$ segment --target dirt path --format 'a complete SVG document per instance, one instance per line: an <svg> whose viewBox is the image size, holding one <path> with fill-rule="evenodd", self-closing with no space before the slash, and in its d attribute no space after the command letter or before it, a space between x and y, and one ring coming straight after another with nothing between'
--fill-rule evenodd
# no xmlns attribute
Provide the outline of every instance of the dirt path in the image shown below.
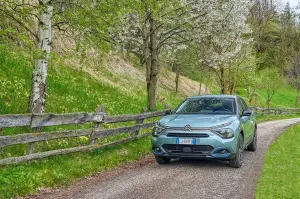
<svg viewBox="0 0 300 199"><path fill-rule="evenodd" d="M40 195L33 198L64 198L87 199L93 198L96 199L151 199L161 198L168 199L177 199L182 198L186 199L205 198L226 198L249 199L254 197L256 185L264 158L265 151L277 136L287 127L293 124L300 122L300 119L292 119L268 122L264 123L258 125L258 150L254 153L245 151L244 163L243 167L239 169L235 169L228 166L227 162L201 160L203 161L191 160L180 160L174 161L167 165L159 165L153 162L153 158L146 158L136 163L124 166L112 171L103 173L81 180L69 188L46 191L42 191Z"/></svg>

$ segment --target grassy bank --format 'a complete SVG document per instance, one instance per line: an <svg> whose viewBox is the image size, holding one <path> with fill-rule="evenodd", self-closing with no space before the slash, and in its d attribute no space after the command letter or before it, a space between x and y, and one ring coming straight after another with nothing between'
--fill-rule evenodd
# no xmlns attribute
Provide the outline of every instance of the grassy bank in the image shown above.
<svg viewBox="0 0 300 199"><path fill-rule="evenodd" d="M256 198L259 199L288 198L299 198L300 192L300 177L300 158L299 154L300 148L300 125L296 125L287 129L275 142L267 151L261 175L258 182L256 194Z"/></svg>
<svg viewBox="0 0 300 199"><path fill-rule="evenodd" d="M77 153L66 155L47 158L39 161L32 161L29 163L9 166L0 168L0 198L9 198L30 193L35 193L39 188L66 185L81 177L90 175L95 172L99 172L107 169L114 168L123 163L133 161L138 159L145 155L150 153L150 141L149 136L136 141L108 148L85 153Z"/></svg>
<svg viewBox="0 0 300 199"><path fill-rule="evenodd" d="M103 150L97 150L86 153L78 153L67 155L47 158L40 161L35 161L25 164L13 165L0 168L0 198L9 198L35 192L42 187L49 187L61 185L65 185L80 177L89 175L92 173L115 167L124 162L135 160L146 154L150 153L150 138L143 138L143 139ZM146 99L145 92L132 92L124 91L118 87L105 84L83 71L59 64L53 64L49 66L47 89L46 112L62 113L69 112L94 112L98 104L104 104L106 113L113 115L115 114L138 113L146 106ZM0 110L0 114L27 113L28 101L32 68L31 60L19 53L0 46L0 99L1 103ZM61 139L37 144L37 150L42 151L56 148L65 148L87 143L88 139L84 137L77 139ZM180 102L182 97L169 90L165 89L163 93L159 94L165 99L163 103L158 101L157 105L160 110L165 103L174 106ZM24 155L26 152L26 145L8 147L1 149L0 158L6 158L18 155ZM8 135L29 132L27 128L0 129L0 135ZM89 128L92 126L88 124L85 126L80 125L69 126L68 128L78 129L79 128ZM54 129L45 127L45 131Z"/></svg>

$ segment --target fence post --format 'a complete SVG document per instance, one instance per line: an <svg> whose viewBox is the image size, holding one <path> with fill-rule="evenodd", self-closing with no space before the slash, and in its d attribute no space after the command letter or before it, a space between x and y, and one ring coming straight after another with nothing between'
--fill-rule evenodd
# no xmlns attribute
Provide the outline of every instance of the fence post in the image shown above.
<svg viewBox="0 0 300 199"><path fill-rule="evenodd" d="M101 122L93 122L92 132L90 136L90 142L91 146L93 144L95 144L96 139L93 139L93 135L95 130L101 127L102 122L103 124L103 119L105 114L104 105L98 105L97 109L96 110L96 114L98 118L98 120L101 120Z"/></svg>
<svg viewBox="0 0 300 199"><path fill-rule="evenodd" d="M142 124L144 121L144 119L138 119L137 121L136 119L136 124ZM141 130L136 130L133 135L134 136L138 136L138 135L140 131ZM147 112L147 109L146 108L142 108L141 113L143 113Z"/></svg>
<svg viewBox="0 0 300 199"><path fill-rule="evenodd" d="M30 142L29 144L28 142L27 154L31 154L34 153L35 146L35 142ZM34 114L32 114L31 117L30 125L31 129L32 132L36 132L41 131L41 128L40 127L36 127L32 128L32 124L34 119Z"/></svg>
<svg viewBox="0 0 300 199"><path fill-rule="evenodd" d="M164 107L165 110L169 110L170 109L168 104L165 104Z"/></svg>
<svg viewBox="0 0 300 199"><path fill-rule="evenodd" d="M265 111L264 106L262 106L262 110L261 110L263 117L265 113Z"/></svg>

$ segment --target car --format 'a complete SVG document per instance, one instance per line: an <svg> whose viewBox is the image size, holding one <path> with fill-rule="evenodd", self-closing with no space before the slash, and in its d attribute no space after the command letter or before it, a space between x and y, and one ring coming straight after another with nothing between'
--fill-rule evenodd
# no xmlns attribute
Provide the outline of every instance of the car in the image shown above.
<svg viewBox="0 0 300 199"><path fill-rule="evenodd" d="M215 159L229 161L230 166L237 168L241 167L243 163L243 151L246 149L250 151L256 151L257 145L257 126L255 114L247 105L241 97L232 95L201 95L199 96L190 97L185 100L173 111L167 111L166 115L161 118L156 124L152 131L152 151L158 164L164 164L169 163L171 159L186 158Z"/></svg>

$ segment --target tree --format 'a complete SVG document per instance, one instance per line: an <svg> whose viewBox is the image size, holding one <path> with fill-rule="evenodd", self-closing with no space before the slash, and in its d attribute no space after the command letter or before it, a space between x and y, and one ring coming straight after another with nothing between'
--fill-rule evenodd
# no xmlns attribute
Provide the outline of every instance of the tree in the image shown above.
<svg viewBox="0 0 300 199"><path fill-rule="evenodd" d="M261 71L262 75L262 80L264 84L264 87L266 91L267 97L266 103L268 107L268 109L270 108L270 104L272 99L274 95L278 89L281 83L279 80L281 79L281 77L279 69L268 67Z"/></svg>
<svg viewBox="0 0 300 199"><path fill-rule="evenodd" d="M200 60L203 65L208 66L211 70L215 72L221 89L220 93L224 94L227 93L226 87L227 89L228 79L225 78L229 75L229 70L228 70L238 57L238 55L244 46L249 44L250 40L249 35L251 31L247 23L247 18L249 3L248 1L232 0L227 1L220 1L212 11L206 16L208 21L212 24L210 27L211 29L208 36L205 36L198 39L198 43L200 44L199 53L201 56L201 60ZM201 29L197 29L195 34L198 35L197 31L201 31Z"/></svg>
<svg viewBox="0 0 300 199"><path fill-rule="evenodd" d="M291 64L287 71L287 75L289 83L295 87L296 91L295 107L297 108L299 104L299 99L300 81L300 53L299 51L294 53Z"/></svg>
<svg viewBox="0 0 300 199"><path fill-rule="evenodd" d="M161 52L164 47L166 49L175 47L186 41L186 38L182 36L188 29L182 28L189 23L186 22L187 17L184 17L187 13L184 6L178 1L169 1L165 0L161 1L147 0L136 2L130 4L128 13L124 15L121 21L120 27L119 41L122 49L128 50L140 59L140 64L146 66L146 76L147 98L147 106L149 110L156 110L156 92L158 77L160 69L159 61Z"/></svg>
<svg viewBox="0 0 300 199"><path fill-rule="evenodd" d="M300 63L299 65L300 57L300 37L299 28L296 24L296 15L291 9L289 3L287 3L283 11L280 16L280 59L281 67L285 74L289 83L295 87L296 93L295 103L295 107L298 107L299 101L300 78Z"/></svg>
<svg viewBox="0 0 300 199"><path fill-rule="evenodd" d="M72 0L68 1L62 0L50 0L28 1L0 0L0 16L6 20L0 21L0 36L0 41L9 41L18 45L28 45L29 51L33 51L35 57L32 79L31 90L29 100L29 112L40 113L44 112L45 106L47 72L48 64L51 52L52 38L52 29L55 29L57 34L64 35L69 38L79 38L78 40L86 45L90 44L107 48L107 43L113 42L113 39L109 33L109 28L114 21L113 18L119 15L119 4L114 1L98 2L91 0ZM36 45L35 49L32 44ZM34 42L29 42L31 40Z"/></svg>
<svg viewBox="0 0 300 199"><path fill-rule="evenodd" d="M48 66L48 62L50 54L51 49L52 37L52 23L53 7L51 4L51 0L40 0L39 5L41 6L39 18L37 40L37 48L42 54L36 59L33 71L32 80L31 90L29 104L29 112L34 113L43 113L45 104L46 94L46 82Z"/></svg>

